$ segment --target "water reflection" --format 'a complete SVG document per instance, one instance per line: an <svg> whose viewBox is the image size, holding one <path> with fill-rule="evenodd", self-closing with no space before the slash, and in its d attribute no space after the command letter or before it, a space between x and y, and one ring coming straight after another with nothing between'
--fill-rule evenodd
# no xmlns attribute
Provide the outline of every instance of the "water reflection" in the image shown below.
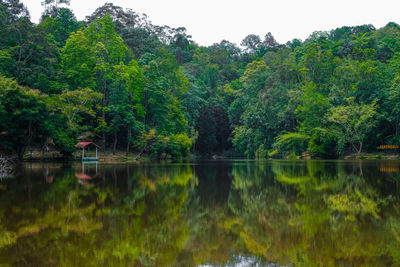
<svg viewBox="0 0 400 267"><path fill-rule="evenodd" d="M370 161L365 162L293 161L243 162L211 162L191 164L111 165L99 165L28 163L20 166L18 177L0 182L0 263L15 266L271 266L400 266L400 233L399 190L400 172L381 172L382 168L399 168L399 162Z"/></svg>
<svg viewBox="0 0 400 267"><path fill-rule="evenodd" d="M399 165L397 161L382 161L380 164L380 172L400 172L400 170Z"/></svg>

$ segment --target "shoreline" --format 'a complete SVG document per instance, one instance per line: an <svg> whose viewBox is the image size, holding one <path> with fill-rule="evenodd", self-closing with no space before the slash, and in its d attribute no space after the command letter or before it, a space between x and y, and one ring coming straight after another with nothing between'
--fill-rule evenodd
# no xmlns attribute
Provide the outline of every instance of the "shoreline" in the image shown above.
<svg viewBox="0 0 400 267"><path fill-rule="evenodd" d="M192 154L186 158L176 159L168 157L164 159L155 159L151 158L147 155L143 155L137 158L137 153L130 153L127 157L125 152L117 151L115 154L108 152L99 155L98 163L111 163L115 164L120 163L124 164L128 163L133 164L164 162L184 162L201 160L210 161L227 160L244 159L246 158L235 158L218 156L202 157L197 157ZM400 160L400 154L374 153L363 153L359 155L355 154L346 155L340 158L323 159L321 158L306 158L299 156L295 158L282 158L252 159L247 160L342 160L346 161L359 160ZM22 161L27 162L82 162L80 158L80 153L69 159L62 158L62 155L57 152L53 152L42 154L36 151L37 152L30 152L26 153Z"/></svg>

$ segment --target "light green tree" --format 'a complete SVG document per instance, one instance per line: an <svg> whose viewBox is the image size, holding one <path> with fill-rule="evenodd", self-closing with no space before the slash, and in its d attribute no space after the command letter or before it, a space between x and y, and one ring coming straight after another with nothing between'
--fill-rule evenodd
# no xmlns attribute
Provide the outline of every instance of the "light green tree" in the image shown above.
<svg viewBox="0 0 400 267"><path fill-rule="evenodd" d="M335 129L338 131L339 143L341 143L342 147L347 143L351 144L354 150L359 155L362 151L364 141L368 134L376 125L377 121L376 119L378 115L377 109L378 107L376 99L370 104L357 104L353 98L347 98L347 105L344 105L330 108L327 119L338 127Z"/></svg>
<svg viewBox="0 0 400 267"><path fill-rule="evenodd" d="M320 91L314 83L311 82L302 87L302 94L300 98L300 103L297 107L295 111L296 116L300 119L300 130L309 133L316 127L321 127L322 120L326 111L329 106L329 102L326 97L323 96Z"/></svg>
<svg viewBox="0 0 400 267"><path fill-rule="evenodd" d="M71 88L75 89L80 87L83 88L88 87L94 89L96 85L95 81L95 76L94 67L96 63L95 61L94 50L90 44L89 40L83 31L79 30L78 32L72 33L66 42L66 44L61 50L60 56L61 60L61 64L64 74L66 81Z"/></svg>
<svg viewBox="0 0 400 267"><path fill-rule="evenodd" d="M96 105L101 101L102 95L88 88L87 88L70 91L68 89L59 95L54 95L51 100L48 101L48 105L50 110L57 111L61 113L67 120L67 125L70 130L74 132L78 133L82 125L83 120L84 116L95 117L96 113Z"/></svg>

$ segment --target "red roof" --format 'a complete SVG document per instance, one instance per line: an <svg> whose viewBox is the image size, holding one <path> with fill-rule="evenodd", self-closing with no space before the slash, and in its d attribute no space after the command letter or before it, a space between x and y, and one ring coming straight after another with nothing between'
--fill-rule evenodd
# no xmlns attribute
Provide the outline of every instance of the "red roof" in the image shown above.
<svg viewBox="0 0 400 267"><path fill-rule="evenodd" d="M75 147L78 148L84 148L89 145L92 144L97 147L99 147L99 146L92 142L80 142L76 144Z"/></svg>

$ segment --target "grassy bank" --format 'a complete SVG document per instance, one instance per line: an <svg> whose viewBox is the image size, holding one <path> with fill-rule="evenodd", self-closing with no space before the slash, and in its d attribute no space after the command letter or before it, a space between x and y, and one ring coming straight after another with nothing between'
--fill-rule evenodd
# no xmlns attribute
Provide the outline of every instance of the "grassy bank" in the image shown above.
<svg viewBox="0 0 400 267"><path fill-rule="evenodd" d="M135 151L132 152L127 155L125 151L116 151L114 154L111 150L107 150L104 152L98 151L98 161L108 163L137 163L164 160L182 161L183 160L192 160L195 158L194 155L190 155L186 158L182 159L174 159L167 155L164 159L155 159L146 154L143 154L139 156L139 152ZM26 152L24 156L24 161L66 161L62 154L57 151L54 151L42 153L40 150L31 150ZM73 154L71 160L76 161L81 161L82 156L81 151L77 151L77 152ZM92 151L90 156L95 156ZM86 152L84 156L87 156Z"/></svg>
<svg viewBox="0 0 400 267"><path fill-rule="evenodd" d="M135 163L157 161L161 159L154 159L145 154L138 156L139 152L135 151L131 152L127 156L125 151L116 151L115 154L110 150L106 150L105 152L98 152L99 162L114 163ZM400 160L400 153L387 153L377 152L373 153L349 154L342 157L339 159L350 160L360 159L363 160ZM24 156L24 160L29 161L61 161L65 160L62 155L62 154L57 151L54 151L42 153L39 149L26 152ZM183 159L173 159L167 156L164 160L172 160L176 161L185 160L195 160L196 156L192 154L187 158ZM284 159L313 159L306 155L300 156L293 155ZM81 161L81 152L77 150L77 153L73 155L71 160ZM213 156L209 158L201 158L204 159L225 159L230 157Z"/></svg>
<svg viewBox="0 0 400 267"><path fill-rule="evenodd" d="M393 160L400 160L400 154L390 153L361 153L360 155L354 154L348 155L343 158L346 159L358 159L365 160L363 159L370 160L376 159Z"/></svg>

